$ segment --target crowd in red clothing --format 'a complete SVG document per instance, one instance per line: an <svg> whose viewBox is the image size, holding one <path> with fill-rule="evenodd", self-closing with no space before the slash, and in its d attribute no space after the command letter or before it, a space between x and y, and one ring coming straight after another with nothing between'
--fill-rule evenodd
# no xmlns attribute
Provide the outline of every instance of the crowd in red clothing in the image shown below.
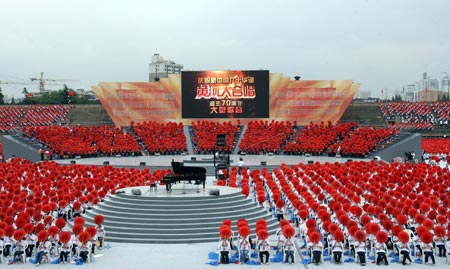
<svg viewBox="0 0 450 269"><path fill-rule="evenodd" d="M311 123L307 125L297 133L291 142L286 142L284 149L285 154L303 154L308 153L314 155L322 155L328 148L331 145L339 139L348 136L351 131L359 125L354 122L344 123L346 124L339 123L334 125L330 122L326 123L317 124Z"/></svg>
<svg viewBox="0 0 450 269"><path fill-rule="evenodd" d="M272 172L267 169L243 170L242 185L242 193L248 196L253 193L261 204L267 203L272 208L283 208L298 221L300 227L306 222L305 235L312 237L313 233L329 234L334 237L338 229L347 237L359 238L358 233L364 233L364 239L381 231L402 241L401 231L407 227L417 231L433 233L436 238L447 238L450 234L450 198L447 191L450 186L450 175L447 169L423 163L415 164L360 162L353 161L344 164L336 163L287 165L283 164ZM61 209L68 207L75 209L85 206L89 207L101 202L107 195L115 193L117 189L136 186L148 186L160 180L167 171L163 170L150 171L148 167L144 170L94 166L71 165L63 166L53 162L33 163L16 158L9 163L0 163L0 237L9 240L20 240L20 234L39 233L43 230L56 235L67 225L59 215ZM73 233L81 235L81 231L90 232L81 219L75 219L75 225L82 224L82 230L74 229ZM244 233L238 232L245 237L252 232L248 230ZM249 184L254 186L254 193L250 192ZM256 229L260 230L262 225L257 224ZM288 238L295 235L289 232Z"/></svg>
<svg viewBox="0 0 450 269"><path fill-rule="evenodd" d="M239 123L235 125L228 121L226 122L217 122L200 120L192 122L193 140L194 152L202 154L208 154L212 153L215 149L219 151L225 151L229 152L233 150L234 144L235 146L236 136L240 130ZM216 148L217 135L222 134L226 135L226 146L220 146Z"/></svg>
<svg viewBox="0 0 450 269"><path fill-rule="evenodd" d="M113 156L120 154L124 156L137 155L141 154L142 149L131 134L124 131L124 127L96 126L89 127L85 126L36 126L31 127L22 127L22 133L33 138L50 148L55 156L62 158L66 157L73 158L76 156L86 157L109 156Z"/></svg>
<svg viewBox="0 0 450 269"><path fill-rule="evenodd" d="M250 121L247 126L247 128L241 141L240 140L239 148L240 152L244 152L248 154L260 154L273 153L277 154L281 152L283 144L295 133L293 124L289 121L276 121L272 120L271 122L260 120L258 121Z"/></svg>
<svg viewBox="0 0 450 269"><path fill-rule="evenodd" d="M13 254L13 245L20 241L25 237L29 240L39 241L43 244L47 242L48 235L55 240L49 243L57 243L58 239L65 241L61 235L70 228L79 241L88 241L96 235L97 228L93 226L86 227L84 219L77 216L84 210L88 210L100 202L109 194L114 194L117 189L126 187L139 186L148 186L162 179L166 171L160 170L152 172L147 168L142 170L134 169L121 169L108 166L94 166L72 165L63 166L53 162L45 162L33 163L15 157L9 162L0 164L0 183L2 187L0 191L0 239L3 243L1 255ZM95 224L101 224L104 220L103 216L98 215L93 218ZM28 257L33 257L37 253L36 249L31 248L30 252L26 253ZM71 228L66 226L68 220L74 218L74 224Z"/></svg>
<svg viewBox="0 0 450 269"><path fill-rule="evenodd" d="M97 126L90 127L84 126L43 126L23 127L21 133L41 143L52 151L53 157L61 158L113 156L119 154L123 156L136 156L145 151L149 154L179 154L187 151L186 137L183 130L184 126L180 123L145 122L132 125L129 131L121 127ZM332 125L331 122L317 124L311 123L296 133L298 127L287 121L250 121L239 145L239 151L249 154L264 154L271 153L302 154L309 153L315 155L321 155L327 152L331 155L335 155L339 152L342 156L357 157L363 157L383 144L397 133L397 129L381 129L365 127L360 127L354 122ZM192 136L195 154L211 154L214 150L231 152L235 147L241 127L228 122L197 121L192 123ZM226 147L216 147L218 134L226 134Z"/></svg>
<svg viewBox="0 0 450 269"><path fill-rule="evenodd" d="M342 138L342 140L330 146L330 154L339 154L344 157L361 157L361 158L365 156L379 147L384 147L385 144L399 132L395 129L370 127L364 126L366 127L360 127L355 130L348 135Z"/></svg>
<svg viewBox="0 0 450 269"><path fill-rule="evenodd" d="M445 256L445 241L450 235L450 199L446 191L450 186L450 176L447 169L422 163L413 165L397 163L380 163L372 162L323 163L293 165L289 167L283 164L272 172L265 169L261 170L253 170L250 175L255 187L255 194L259 203L269 205L272 210L276 208L283 208L285 212L290 212L291 221L297 221L300 227L300 232L312 241L312 234L318 232L322 233L318 237L328 238L328 244L332 240L344 241L344 236L349 240L365 242L367 237L373 244L376 240L385 244L389 237L393 242L395 237L401 242L410 242L412 236L401 232L406 229L414 230L423 241L435 241L440 243L439 249L443 247ZM379 232L386 234L380 241ZM432 234L426 239L422 234Z"/></svg>
<svg viewBox="0 0 450 269"><path fill-rule="evenodd" d="M450 156L450 138L446 138L440 137L442 138L422 138L422 147L423 151L428 153L431 154L444 154L448 156Z"/></svg>
<svg viewBox="0 0 450 269"><path fill-rule="evenodd" d="M142 142L146 149L149 154L153 154L157 153L164 154L176 154L184 152L187 150L186 143L186 137L183 131L183 124L181 123L167 122L169 123L149 122L144 122L142 123L132 124L132 129L138 142Z"/></svg>

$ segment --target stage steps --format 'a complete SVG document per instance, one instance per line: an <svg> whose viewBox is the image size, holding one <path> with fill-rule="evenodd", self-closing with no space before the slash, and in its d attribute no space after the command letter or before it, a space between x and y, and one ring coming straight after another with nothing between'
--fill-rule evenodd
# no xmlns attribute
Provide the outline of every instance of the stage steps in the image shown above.
<svg viewBox="0 0 450 269"><path fill-rule="evenodd" d="M237 237L237 220L245 218L248 222L254 237L256 223L257 219L265 219L268 224L268 232L273 235L278 227L278 223L273 216L251 199L246 197L239 192L235 192L214 196L201 194L197 196L149 196L145 195L137 196L122 194L108 196L105 200L84 214L86 225L93 225L93 218L100 213L105 219L106 239L111 242L142 243L160 244L169 243L192 243L217 242L219 238L219 228L223 220L230 218L233 222L232 229Z"/></svg>

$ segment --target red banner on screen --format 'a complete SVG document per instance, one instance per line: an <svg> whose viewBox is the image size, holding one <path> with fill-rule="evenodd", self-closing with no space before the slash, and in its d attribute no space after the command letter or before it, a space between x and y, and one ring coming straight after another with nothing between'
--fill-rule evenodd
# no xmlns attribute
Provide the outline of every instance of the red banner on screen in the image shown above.
<svg viewBox="0 0 450 269"><path fill-rule="evenodd" d="M181 74L182 94L182 119L199 118L269 118L269 71L188 71Z"/></svg>

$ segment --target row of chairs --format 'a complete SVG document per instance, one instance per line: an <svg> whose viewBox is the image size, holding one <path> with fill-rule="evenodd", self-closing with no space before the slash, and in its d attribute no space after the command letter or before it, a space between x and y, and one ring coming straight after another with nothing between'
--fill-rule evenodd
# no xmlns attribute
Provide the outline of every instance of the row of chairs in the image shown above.
<svg viewBox="0 0 450 269"><path fill-rule="evenodd" d="M13 255L16 253L17 249L16 245L11 245L10 249L9 254L5 256L6 246L0 247L0 263L6 263L4 262L10 263L10 260L14 261L17 256ZM60 256L61 247L57 244L52 246L48 252L43 255L41 263L49 263L52 261L52 257L56 258ZM80 248L76 245L75 248L70 251L68 257L70 262L75 256L80 257ZM89 248L87 256L86 262L90 263L95 261L94 254L90 248ZM18 256L21 263L27 263L27 255L25 251ZM37 254L36 248L33 249L32 258ZM24 251L28 246L27 244L23 246Z"/></svg>
<svg viewBox="0 0 450 269"><path fill-rule="evenodd" d="M16 245L3 245L5 246L0 246L0 264L5 262L9 263L9 259L15 259L16 256L14 254L16 253L17 249ZM19 254L19 259L24 263L26 263L26 255L24 250L23 252L20 256ZM28 245L24 245L22 249L26 249ZM6 255L5 256L6 252L4 251L8 251L8 246L9 248L9 253Z"/></svg>
<svg viewBox="0 0 450 269"><path fill-rule="evenodd" d="M422 264L425 264L424 254L419 252L414 242L410 242L410 248L412 251L414 259L422 258L421 260ZM377 261L378 256L377 252L375 248L375 242L370 242L370 246L369 250L365 252L364 260L367 261L369 256L373 256ZM356 263L361 263L359 257L354 249L351 244L343 244L349 246L349 248L344 248L341 253L349 252L351 257L355 260ZM324 252L324 254L326 250L329 257L333 256L334 252L330 242ZM403 255L399 250L398 252L394 245L392 252L399 257L399 261L403 261ZM446 248L446 264L450 264L450 249ZM433 253L434 257L439 251L437 245L433 249ZM389 250L386 250L386 256L389 256ZM312 252L309 248L307 253L310 253L310 257ZM323 256L322 254L321 262L323 262ZM335 262L332 258L330 262Z"/></svg>
<svg viewBox="0 0 450 269"><path fill-rule="evenodd" d="M302 260L309 257L310 260L313 261L313 250L309 244L306 248L307 254L304 258L299 249L299 239L293 241L295 245L294 252L294 258L293 262L295 262L297 259ZM341 255L341 263L343 263L344 253L349 253L349 257L353 258L356 263L361 264L360 258L356 251L347 241L344 245L344 248L340 251ZM374 257L375 261L378 259L378 255L375 249L375 243L371 241L369 249L364 252L364 263L367 263L370 257ZM335 263L333 256L336 253L332 250L331 241L323 250L320 256L320 263L324 263L324 257L328 255L331 259L331 263ZM425 262L424 256L419 255L417 249L415 249L415 244L411 241L411 249L414 254L413 259L422 258L421 261L423 265ZM281 241L277 241L278 250L282 255L282 260L283 264L286 260L286 254ZM446 251L446 264L450 264L450 251L448 248ZM397 254L399 258L400 263L403 259L403 254L396 252L395 248L391 251ZM258 246L255 246L255 252L259 258ZM438 252L437 247L433 249L433 254L436 254ZM389 257L390 251L386 249L386 257ZM237 253L240 253L239 248Z"/></svg>

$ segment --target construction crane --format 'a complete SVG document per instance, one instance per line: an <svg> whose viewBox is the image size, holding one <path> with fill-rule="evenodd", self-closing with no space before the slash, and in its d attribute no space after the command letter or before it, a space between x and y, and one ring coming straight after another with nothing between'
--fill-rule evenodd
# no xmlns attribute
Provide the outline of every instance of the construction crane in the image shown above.
<svg viewBox="0 0 450 269"><path fill-rule="evenodd" d="M30 82L13 81L5 81L0 80L0 84L9 85L26 85L24 86L30 85L34 85L35 87L36 83ZM51 83L46 84L49 85L59 85L61 84Z"/></svg>
<svg viewBox="0 0 450 269"><path fill-rule="evenodd" d="M45 87L45 85L53 85L46 82L78 82L78 80L64 79L52 79L44 78L44 72L40 72L40 77L36 78L30 78L30 79L32 82L37 81L39 84L39 92L41 93L46 92ZM59 85L57 84L52 84L55 85Z"/></svg>

